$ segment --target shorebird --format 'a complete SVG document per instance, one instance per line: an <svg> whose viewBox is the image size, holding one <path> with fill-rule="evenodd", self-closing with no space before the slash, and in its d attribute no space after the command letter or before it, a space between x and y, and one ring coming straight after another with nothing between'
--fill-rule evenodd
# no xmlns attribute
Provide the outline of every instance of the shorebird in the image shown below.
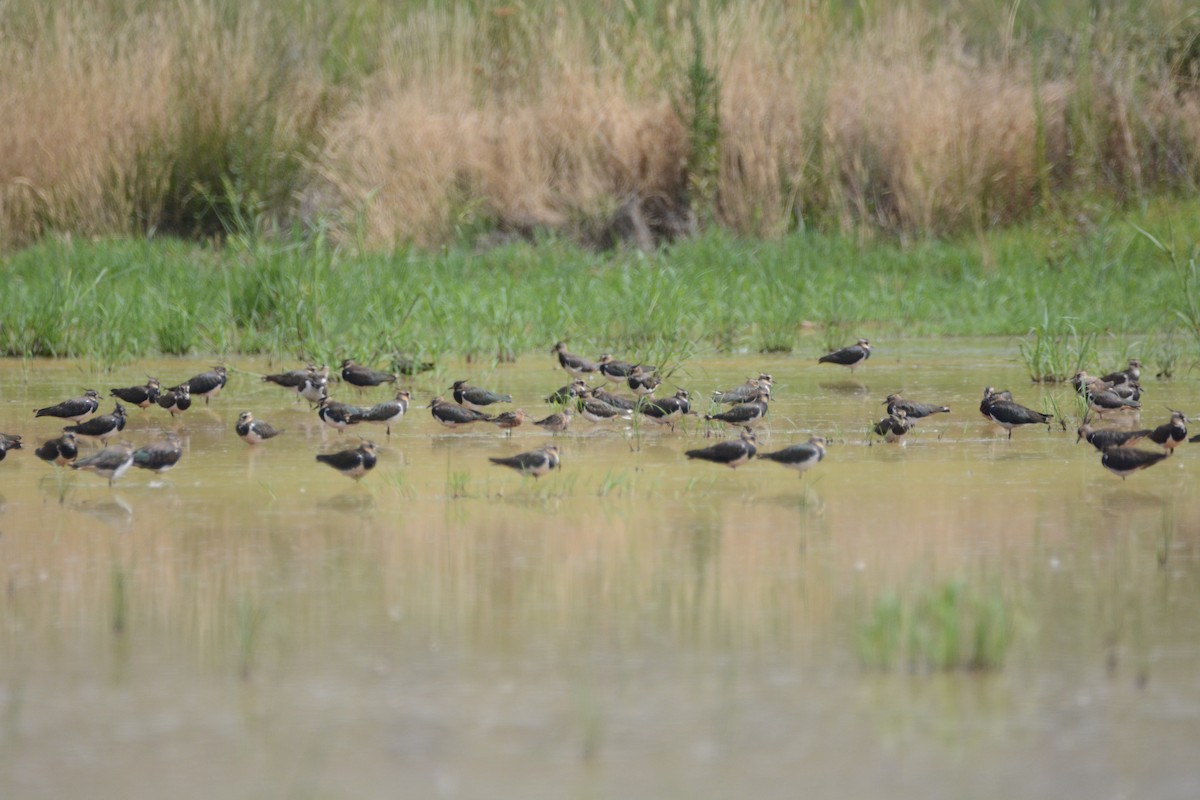
<svg viewBox="0 0 1200 800"><path fill-rule="evenodd" d="M161 385L157 378L149 377L145 385L111 389L110 395L142 409L146 409L155 403L160 393Z"/></svg>
<svg viewBox="0 0 1200 800"><path fill-rule="evenodd" d="M560 405L568 403L575 398L585 394L590 390L588 384L581 379L575 379L568 385L559 388L544 398L544 402L551 404Z"/></svg>
<svg viewBox="0 0 1200 800"><path fill-rule="evenodd" d="M116 479L125 473L133 463L133 446L126 442L121 442L103 449L90 457L79 459L71 463L72 469L81 469L94 472L102 477L106 477L111 488Z"/></svg>
<svg viewBox="0 0 1200 800"><path fill-rule="evenodd" d="M759 424L767 416L769 394L760 388L752 401L739 404L724 412L705 416L705 421L719 421L735 427L741 427L748 430Z"/></svg>
<svg viewBox="0 0 1200 800"><path fill-rule="evenodd" d="M560 459L557 446L550 445L522 453L509 457L488 457L491 463L508 467L517 471L524 475L531 475L536 479L556 468L560 468Z"/></svg>
<svg viewBox="0 0 1200 800"><path fill-rule="evenodd" d="M7 451L12 450L17 450L22 449L22 439L21 435L0 433L0 461L3 461L6 456Z"/></svg>
<svg viewBox="0 0 1200 800"><path fill-rule="evenodd" d="M95 412L99 407L99 395L97 391L89 389L81 396L66 400L56 405L34 410L35 417L47 416L72 420L78 422Z"/></svg>
<svg viewBox="0 0 1200 800"><path fill-rule="evenodd" d="M448 402L439 396L434 398L428 406L434 419L446 426L452 428L478 422L491 421L491 416L467 407Z"/></svg>
<svg viewBox="0 0 1200 800"><path fill-rule="evenodd" d="M876 424L873 429L876 434L884 437L885 441L892 443L901 440L911 430L912 426L908 420L906 410L898 408Z"/></svg>
<svg viewBox="0 0 1200 800"><path fill-rule="evenodd" d="M1086 418L1077 429L1077 442L1085 440L1099 451L1103 452L1110 447L1131 445L1150 435L1153 431L1146 429L1129 431L1116 429L1093 429Z"/></svg>
<svg viewBox="0 0 1200 800"><path fill-rule="evenodd" d="M175 466L183 455L183 449L177 435L172 432L168 432L164 439L153 442L141 448L134 450L132 456L134 466L161 474Z"/></svg>
<svg viewBox="0 0 1200 800"><path fill-rule="evenodd" d="M818 359L818 363L832 363L849 367L853 371L859 365L864 362L870 357L871 347L869 340L861 337L855 344L827 354Z"/></svg>
<svg viewBox="0 0 1200 800"><path fill-rule="evenodd" d="M235 429L238 436L248 444L253 445L257 444L279 435L285 431L276 428L265 422L254 419L252 412L247 410L240 413Z"/></svg>
<svg viewBox="0 0 1200 800"><path fill-rule="evenodd" d="M1129 475L1139 470L1148 468L1169 457L1169 451L1162 453L1141 450L1134 447L1124 446L1113 446L1104 451L1101 460L1102 466L1124 479Z"/></svg>
<svg viewBox="0 0 1200 800"><path fill-rule="evenodd" d="M361 422L363 409L326 398L319 406L317 412L319 418L328 425L336 429L340 433L344 431L346 427Z"/></svg>
<svg viewBox="0 0 1200 800"><path fill-rule="evenodd" d="M1090 399L1090 395L1103 392L1110 393L1120 400L1131 401L1139 401L1141 396L1141 386L1135 381L1122 382L1114 384L1103 379L1094 377L1083 371L1079 371L1072 377L1071 382L1073 386L1080 395ZM1117 405L1117 399L1103 400L1101 404L1111 406L1115 409Z"/></svg>
<svg viewBox="0 0 1200 800"><path fill-rule="evenodd" d="M74 433L67 432L55 439L47 440L35 451L35 455L43 461L52 462L60 467L74 460L78 454L77 440Z"/></svg>
<svg viewBox="0 0 1200 800"><path fill-rule="evenodd" d="M410 392L406 390L398 391L393 400L387 401L361 411L360 417L363 422L386 424L386 435L390 437L390 429L392 424L399 422L408 410L411 396Z"/></svg>
<svg viewBox="0 0 1200 800"><path fill-rule="evenodd" d="M627 411L633 411L637 404L635 400L611 394L601 387L598 387L590 391L592 397L614 407Z"/></svg>
<svg viewBox="0 0 1200 800"><path fill-rule="evenodd" d="M455 381L450 389L453 393L453 397L456 402L465 407L477 411L483 411L492 405L499 403L512 403L512 395L502 395L482 388L470 386L466 380Z"/></svg>
<svg viewBox="0 0 1200 800"><path fill-rule="evenodd" d="M638 365L627 362L618 361L610 354L603 354L598 361L599 372L608 380L615 383L622 383L626 381ZM644 372L653 372L655 367L643 367Z"/></svg>
<svg viewBox="0 0 1200 800"><path fill-rule="evenodd" d="M328 380L328 367L322 367L322 370L308 375L303 385L297 390L298 394L314 407L319 405L328 398L327 390Z"/></svg>
<svg viewBox="0 0 1200 800"><path fill-rule="evenodd" d="M592 395L590 389L586 394L582 394L577 398L578 408L584 418L593 423L599 423L619 418L628 420L632 418L632 411L614 406Z"/></svg>
<svg viewBox="0 0 1200 800"><path fill-rule="evenodd" d="M894 414L898 409L906 412L907 418L910 422L930 416L937 413L949 413L951 409L947 406L923 403L907 400L901 397L900 393L894 393L889 395L883 404L887 406L887 413Z"/></svg>
<svg viewBox="0 0 1200 800"><path fill-rule="evenodd" d="M160 394L156 400L157 404L168 411L173 418L189 409L192 402L189 385L185 383Z"/></svg>
<svg viewBox="0 0 1200 800"><path fill-rule="evenodd" d="M567 431L574 416L574 413L569 406L563 408L562 412L552 414L540 420L533 422L534 425L541 427L546 430L557 433Z"/></svg>
<svg viewBox="0 0 1200 800"><path fill-rule="evenodd" d="M773 379L771 375L761 372L757 379L748 380L745 384L726 391L716 390L713 394L713 402L720 404L731 404L748 402L754 399L761 389L769 396L773 386Z"/></svg>
<svg viewBox="0 0 1200 800"><path fill-rule="evenodd" d="M290 370L280 373L263 375L261 380L286 388L298 393L305 383L310 375L315 373L316 369L315 365L310 363L303 369Z"/></svg>
<svg viewBox="0 0 1200 800"><path fill-rule="evenodd" d="M981 406L981 411L986 407L985 415L994 422L1007 430L1009 439L1011 439L1013 428L1027 424L1048 424L1053 419L1053 415L1041 413L1009 400L998 400L994 394L989 401L986 388L985 391L985 402Z"/></svg>
<svg viewBox="0 0 1200 800"><path fill-rule="evenodd" d="M275 384L295 392L299 398L303 397L315 406L325 395L325 388L328 379L329 369L326 364L319 368L310 363L303 369L292 370L282 373L263 375L262 381Z"/></svg>
<svg viewBox="0 0 1200 800"><path fill-rule="evenodd" d="M226 367L218 365L207 371L197 374L181 384L169 389L177 392L186 386L188 393L195 397L204 397L207 406L210 399L218 395L227 382L227 372Z"/></svg>
<svg viewBox="0 0 1200 800"><path fill-rule="evenodd" d="M384 383L395 383L398 378L395 374L376 370L357 364L352 359L346 358L341 364L341 377L348 383L361 389L378 386Z"/></svg>
<svg viewBox="0 0 1200 800"><path fill-rule="evenodd" d="M1128 383L1137 383L1140 379L1140 375L1142 364L1139 359L1130 358L1126 369L1112 372L1101 377L1101 380L1112 385Z"/></svg>
<svg viewBox="0 0 1200 800"><path fill-rule="evenodd" d="M1182 412L1172 411L1171 419L1166 423L1158 426L1147 435L1149 439L1162 447L1169 453L1173 452L1174 448L1185 441L1188 433L1187 425L1188 419Z"/></svg>
<svg viewBox="0 0 1200 800"><path fill-rule="evenodd" d="M749 461L756 453L755 438L752 432L748 430L743 430L739 438L723 441L705 448L689 450L685 451L685 456L690 459L700 459L727 466L734 469Z"/></svg>
<svg viewBox="0 0 1200 800"><path fill-rule="evenodd" d="M675 421L690 412L689 393L685 390L679 389L674 396L644 403L639 406L638 410L651 421L659 424L668 425L673 432Z"/></svg>
<svg viewBox="0 0 1200 800"><path fill-rule="evenodd" d="M326 464L346 476L358 481L369 471L374 468L377 462L376 448L373 442L364 441L355 448L343 450L327 454L319 454L315 457L317 461Z"/></svg>
<svg viewBox="0 0 1200 800"><path fill-rule="evenodd" d="M74 433L78 436L85 436L98 439L103 442L121 432L126 424L126 413L123 405L117 402L112 413L97 416L76 425L63 427L64 432Z"/></svg>
<svg viewBox="0 0 1200 800"><path fill-rule="evenodd" d="M561 367L574 377L581 378L589 374L596 373L599 369L599 365L585 358L568 352L565 343L561 341L552 348L551 353L556 354Z"/></svg>
<svg viewBox="0 0 1200 800"><path fill-rule="evenodd" d="M796 444L775 452L758 454L758 458L771 460L785 467L795 470L801 474L814 466L824 458L826 450L826 441L824 437L818 436L812 436L806 443Z"/></svg>
<svg viewBox="0 0 1200 800"><path fill-rule="evenodd" d="M1092 377L1081 371L1071 379L1078 392L1086 398L1090 409L1101 417L1106 413L1140 409L1140 404L1133 396L1136 391L1134 384L1124 384L1125 392L1118 392L1111 388L1109 384L1101 379Z"/></svg>
<svg viewBox="0 0 1200 800"><path fill-rule="evenodd" d="M635 365L626 379L626 385L639 397L651 395L661 383L661 379L654 373L645 369L640 365Z"/></svg>
<svg viewBox="0 0 1200 800"><path fill-rule="evenodd" d="M511 437L512 430L524 423L526 416L525 412L521 408L516 410L501 413L489 421L506 431L506 435Z"/></svg>
<svg viewBox="0 0 1200 800"><path fill-rule="evenodd" d="M1007 390L997 390L992 387L985 387L983 397L979 409L982 415L990 420L991 416L989 410L992 403L997 402L1012 402L1013 398L1012 393Z"/></svg>

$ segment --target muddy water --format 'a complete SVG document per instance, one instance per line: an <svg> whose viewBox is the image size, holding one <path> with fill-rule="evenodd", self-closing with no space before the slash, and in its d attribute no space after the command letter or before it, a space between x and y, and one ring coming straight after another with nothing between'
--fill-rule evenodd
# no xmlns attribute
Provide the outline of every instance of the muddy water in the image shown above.
<svg viewBox="0 0 1200 800"><path fill-rule="evenodd" d="M0 462L0 797L48 797L319 797L783 797L972 796L1196 797L1200 785L1200 498L1195 490L1198 452L1185 447L1170 461L1123 481L1101 469L1098 454L1062 430L1019 429L1010 442L976 411L983 385L1005 386L1032 407L1068 393L1031 388L1009 342L951 341L884 345L857 374L797 357L744 357L690 361L671 380L702 396L765 369L777 378L770 423L759 443L769 449L822 433L832 441L826 461L803 477L764 461L736 470L683 459L682 450L710 443L692 421L685 433L588 424L559 437L563 469L536 482L486 461L553 441L536 429L447 431L416 407L392 432L368 429L381 448L379 467L357 485L314 461L314 454L356 440L324 427L303 403L255 378L268 364L241 358L224 394L171 425L164 411L133 411L124 438L139 444L175 426L188 448L180 466L161 477L133 471L116 482L46 466L31 451L59 427L30 411L83 389L135 384L147 371L174 382L208 366L196 361L137 363L106 374L87 362L0 363L0 431L24 434L27 448ZM878 596L940 586L953 579L999 586L1017 619L1004 667L990 672L878 672L860 663L856 637ZM459 364L410 381L420 405L460 376L514 394L525 411L544 412L540 397L567 381L547 355L485 371ZM947 403L954 411L921 425L905 447L870 444L865 434L887 392L902 388L914 399ZM1165 421L1167 406L1200 412L1196 379L1149 383L1145 424ZM231 429L244 408L288 432L251 449Z"/></svg>

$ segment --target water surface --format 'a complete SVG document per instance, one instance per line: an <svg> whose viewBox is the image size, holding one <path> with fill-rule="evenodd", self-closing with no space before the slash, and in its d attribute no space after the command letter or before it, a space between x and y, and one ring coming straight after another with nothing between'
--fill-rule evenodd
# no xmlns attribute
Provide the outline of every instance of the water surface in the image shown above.
<svg viewBox="0 0 1200 800"><path fill-rule="evenodd" d="M1031 386L1008 341L949 340L890 343L854 374L804 357L746 356L689 361L670 380L701 397L765 370L776 376L775 399L759 446L773 450L820 432L831 440L827 460L803 477L765 461L735 471L683 458L683 450L712 443L696 420L684 431L577 424L559 438L563 470L534 482L486 461L556 440L527 425L510 439L492 427L447 432L417 407L386 437L381 427L365 431L381 448L379 467L358 485L315 462L313 454L357 442L357 430L340 436L258 373L291 366L238 358L224 394L172 424L164 411L134 409L124 438L139 445L166 429L178 429L188 449L179 467L161 477L132 471L116 483L40 463L31 450L60 427L30 412L83 390L138 383L147 372L173 383L210 366L201 360L140 362L105 372L89 362L0 362L0 431L23 434L27 445L0 464L0 797L24 797L242 797L646 797L819 796L1193 798L1200 788L1200 507L1192 449L1123 482L1100 467L1098 453L1059 428L1018 429L1010 442L976 410L983 385L1006 387L1033 408L1056 401L1075 412L1069 390ZM1001 592L1016 616L1014 641L1001 668L987 671L874 670L859 660L857 634L881 595L919 591L957 580ZM568 380L548 355L490 369L457 363L407 382L421 406L460 377L512 394L527 412L549 413L540 398ZM954 409L921 425L905 447L868 442L884 396L895 390ZM1198 382L1149 380L1143 425L1166 421L1168 407L1192 410ZM241 409L288 430L284 436L252 449L232 432Z"/></svg>

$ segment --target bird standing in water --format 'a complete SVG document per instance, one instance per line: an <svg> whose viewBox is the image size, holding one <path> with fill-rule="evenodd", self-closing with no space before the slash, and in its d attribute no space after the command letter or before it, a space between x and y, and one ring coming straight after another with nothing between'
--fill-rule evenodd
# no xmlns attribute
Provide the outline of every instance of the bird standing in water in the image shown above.
<svg viewBox="0 0 1200 800"><path fill-rule="evenodd" d="M147 408L155 403L161 391L161 384L156 378L150 377L145 385L120 388L112 388L110 394L112 396L143 409Z"/></svg>
<svg viewBox="0 0 1200 800"><path fill-rule="evenodd" d="M758 458L771 460L787 468L794 469L802 475L806 471L814 466L824 458L826 451L826 441L824 437L818 436L813 436L806 443L796 444L775 452L758 454Z"/></svg>
<svg viewBox="0 0 1200 800"><path fill-rule="evenodd" d="M99 475L108 479L109 487L113 485L114 481L123 475L133 463L133 446L125 441L105 448L99 452L89 457L71 462L72 469L81 469L94 472Z"/></svg>
<svg viewBox="0 0 1200 800"><path fill-rule="evenodd" d="M135 450L132 455L134 466L158 473L163 473L175 466L183 455L183 449L177 435L169 431L164 438L143 447Z"/></svg>
<svg viewBox="0 0 1200 800"><path fill-rule="evenodd" d="M869 340L861 337L856 344L840 349L820 357L817 363L831 363L849 367L851 372L870 357L871 347Z"/></svg>
<svg viewBox="0 0 1200 800"><path fill-rule="evenodd" d="M885 441L891 443L902 441L903 437L911 430L912 425L907 419L907 412L902 408L897 408L892 414L878 422L873 429L876 434L884 437Z"/></svg>
<svg viewBox="0 0 1200 800"><path fill-rule="evenodd" d="M57 438L46 441L35 451L35 455L43 461L54 463L59 466L63 466L75 459L78 454L78 447L75 433L67 432Z"/></svg>
<svg viewBox="0 0 1200 800"><path fill-rule="evenodd" d="M257 444L280 435L283 431L277 429L265 422L254 419L252 412L247 410L240 413L238 420L235 426L235 431L242 440L251 445Z"/></svg>
<svg viewBox="0 0 1200 800"><path fill-rule="evenodd" d="M116 435L123 430L126 424L126 413L123 405L117 402L112 413L98 416L76 425L63 427L63 430L77 435L95 438L103 442Z"/></svg>
<svg viewBox="0 0 1200 800"><path fill-rule="evenodd" d="M206 406L210 399L218 395L227 382L227 371L226 367L218 365L207 371L196 375L177 386L170 387L171 391L177 391L185 387L187 388L187 393L191 396L204 398Z"/></svg>
<svg viewBox="0 0 1200 800"><path fill-rule="evenodd" d="M581 378L599 371L599 364L582 357L568 352L565 343L560 340L550 352L556 355L560 365L565 370L574 377Z"/></svg>
<svg viewBox="0 0 1200 800"><path fill-rule="evenodd" d="M514 469L524 475L531 475L536 479L556 468L560 468L560 459L557 446L551 445L508 457L488 457L491 463Z"/></svg>
<svg viewBox="0 0 1200 800"><path fill-rule="evenodd" d="M756 455L757 451L754 434L749 429L744 429L739 438L723 441L705 448L689 450L685 451L685 456L690 459L699 459L727 466L734 469L746 463Z"/></svg>
<svg viewBox="0 0 1200 800"><path fill-rule="evenodd" d="M97 411L99 407L99 393L95 390L89 389L81 396L69 399L55 405L37 409L34 412L36 417L49 416L78 422Z"/></svg>
<svg viewBox="0 0 1200 800"><path fill-rule="evenodd" d="M1101 463L1107 469L1123 479L1137 471L1149 468L1169 457L1170 451L1162 453L1142 450L1131 446L1112 446L1103 452Z"/></svg>
<svg viewBox="0 0 1200 800"><path fill-rule="evenodd" d="M377 460L375 444L369 441L364 441L355 448L343 450L332 453L316 455L316 460L329 466L346 476L358 481L368 472L375 467Z"/></svg>
<svg viewBox="0 0 1200 800"><path fill-rule="evenodd" d="M21 435L0 433L0 461L4 460L8 451L22 449L22 439Z"/></svg>

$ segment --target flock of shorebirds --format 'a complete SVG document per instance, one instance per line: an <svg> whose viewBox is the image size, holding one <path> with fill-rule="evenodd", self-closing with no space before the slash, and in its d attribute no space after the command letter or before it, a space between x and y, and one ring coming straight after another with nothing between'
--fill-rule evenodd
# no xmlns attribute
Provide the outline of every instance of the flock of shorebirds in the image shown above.
<svg viewBox="0 0 1200 800"><path fill-rule="evenodd" d="M448 390L453 400L435 396L427 407L435 420L450 429L485 422L511 433L526 422L555 434L568 430L577 414L592 423L638 419L673 429L684 416L701 416L691 409L689 392L680 388L671 397L653 397L663 382L656 367L617 360L608 354L594 360L570 353L562 341L550 351L573 380L544 398L558 410L534 421L520 409L491 414L492 410L514 398L457 380ZM35 411L35 416L72 421L57 438L44 441L34 453L45 462L94 472L112 483L133 466L162 473L176 466L183 454L182 442L173 432L138 449L128 442L109 443L125 429L127 416L121 401L144 408L159 406L175 417L185 412L198 397L207 403L227 385L227 369L221 365L168 388L152 377L143 385L111 389L117 401L112 413L98 414L101 398L96 390ZM1080 371L1071 381L1090 409L1076 433L1101 452L1101 465L1123 478L1166 459L1187 437L1187 416L1173 410L1169 422L1152 429L1092 426L1091 414L1102 420L1122 415L1127 423L1141 409L1140 362L1131 358L1127 368L1097 378ZM713 406L729 406L727 410L703 415L703 420L740 430L738 437L684 452L686 456L736 468L755 458L770 460L802 474L825 458L826 440L820 435L773 452L758 452L754 429L766 419L774 379L765 373L738 386L712 393ZM330 368L311 366L261 377L310 402L321 421L340 432L363 423L383 424L388 436L409 410L411 392L398 390L392 399L366 407L329 398ZM871 428L887 442L901 442L918 420L950 411L949 406L911 401L894 392L885 399L887 415ZM979 407L982 415L1008 431L1029 424L1050 424L1054 417L1016 403L1010 391L987 387ZM397 383L399 376L432 370L432 364L399 359L390 371L376 370L347 359L341 363L340 378L360 390ZM358 481L377 464L376 445L365 439L355 447L316 455L316 460ZM549 445L508 457L491 457L491 462L537 478L561 466L558 446ZM243 410L233 429L249 445L258 445L284 432ZM855 344L821 356L817 362L845 366L852 371L871 357L870 340L860 338ZM9 450L22 450L22 436L0 433L0 462ZM98 441L102 448L81 458L80 439ZM1162 451L1142 449L1136 445L1143 440L1159 445ZM627 387L629 394L613 394L604 387L614 385ZM596 387L587 382L593 376L603 379Z"/></svg>

